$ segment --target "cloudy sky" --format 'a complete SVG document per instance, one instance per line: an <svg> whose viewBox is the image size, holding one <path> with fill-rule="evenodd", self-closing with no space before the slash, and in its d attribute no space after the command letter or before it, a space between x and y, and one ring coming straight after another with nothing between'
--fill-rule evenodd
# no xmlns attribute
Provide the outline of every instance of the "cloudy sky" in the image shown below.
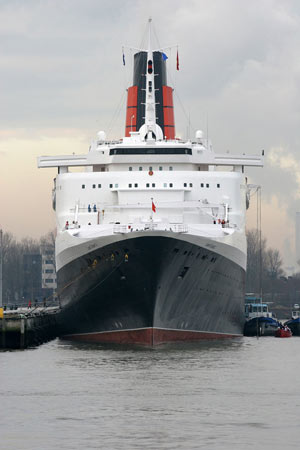
<svg viewBox="0 0 300 450"><path fill-rule="evenodd" d="M169 83L175 87L175 114L178 136L187 137L189 116L191 123L191 133L198 129L208 130L216 152L248 153L259 154L263 148L266 154L265 168L248 170L251 182L261 184L263 194L263 230L269 245L280 249L288 266L294 258L294 234L295 212L300 210L300 57L300 1L286 0L147 0L0 0L0 224L5 231L10 231L20 238L26 236L38 237L54 227L54 216L51 206L51 191L55 170L36 168L36 157L40 155L63 154L75 152L85 153L96 132L103 128L110 137L122 137L124 130L125 104L125 89L131 82L131 49L126 50L126 67L122 66L122 45L138 47L142 44L148 17L152 17L159 46L179 45L180 71L175 70L176 48L167 51L169 58ZM254 202L248 216L250 228L256 223Z"/></svg>

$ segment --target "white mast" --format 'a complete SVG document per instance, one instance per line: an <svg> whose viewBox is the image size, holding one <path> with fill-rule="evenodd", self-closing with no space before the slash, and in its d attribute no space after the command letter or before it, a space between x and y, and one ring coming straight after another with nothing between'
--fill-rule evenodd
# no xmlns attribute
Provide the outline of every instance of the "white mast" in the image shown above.
<svg viewBox="0 0 300 450"><path fill-rule="evenodd" d="M145 123L139 130L143 137L147 140L152 140L163 139L163 135L162 131L160 127L156 122L156 114L155 91L155 86L154 79L155 79L152 44L151 39L151 23L153 19L149 18L148 23L148 47L147 51L146 76L146 87L145 110Z"/></svg>

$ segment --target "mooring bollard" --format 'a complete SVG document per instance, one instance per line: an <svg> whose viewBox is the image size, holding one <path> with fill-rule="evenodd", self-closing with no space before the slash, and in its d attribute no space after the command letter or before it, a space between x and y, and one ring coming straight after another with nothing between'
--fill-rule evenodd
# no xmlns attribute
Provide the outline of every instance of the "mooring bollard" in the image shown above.
<svg viewBox="0 0 300 450"><path fill-rule="evenodd" d="M25 337L26 339L25 332L25 319L23 318L21 318L20 329L20 347L21 349L25 348Z"/></svg>

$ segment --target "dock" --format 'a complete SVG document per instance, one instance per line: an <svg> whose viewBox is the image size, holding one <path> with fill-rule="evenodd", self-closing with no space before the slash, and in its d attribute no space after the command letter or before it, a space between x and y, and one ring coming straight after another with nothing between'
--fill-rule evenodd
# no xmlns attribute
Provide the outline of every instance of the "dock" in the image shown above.
<svg viewBox="0 0 300 450"><path fill-rule="evenodd" d="M60 309L58 306L53 306L49 307L26 308L20 307L14 310L7 311L0 307L0 349L23 349L39 345L56 337L58 328L57 319Z"/></svg>

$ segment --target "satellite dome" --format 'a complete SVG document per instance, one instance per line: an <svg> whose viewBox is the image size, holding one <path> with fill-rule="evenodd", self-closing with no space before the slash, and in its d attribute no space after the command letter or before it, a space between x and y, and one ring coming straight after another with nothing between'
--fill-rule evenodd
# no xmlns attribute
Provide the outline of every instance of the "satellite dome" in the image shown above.
<svg viewBox="0 0 300 450"><path fill-rule="evenodd" d="M195 134L195 138L198 140L201 140L203 138L203 134L202 130L197 130Z"/></svg>
<svg viewBox="0 0 300 450"><path fill-rule="evenodd" d="M102 142L104 142L106 139L106 133L103 131L99 131L97 134L98 140Z"/></svg>

